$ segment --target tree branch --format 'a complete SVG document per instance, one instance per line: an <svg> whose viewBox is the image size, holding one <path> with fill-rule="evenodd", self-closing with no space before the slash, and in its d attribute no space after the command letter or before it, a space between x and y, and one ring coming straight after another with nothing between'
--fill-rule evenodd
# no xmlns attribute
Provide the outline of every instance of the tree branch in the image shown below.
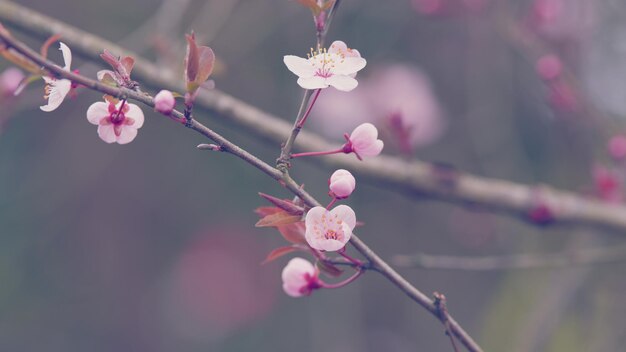
<svg viewBox="0 0 626 352"><path fill-rule="evenodd" d="M515 216L527 220L536 208L538 198L553 211L549 223L583 225L616 230L626 235L626 207L584 198L572 192L564 191L545 186L536 187L507 181L477 176L455 170L450 177L441 177L438 165L419 161L406 162L399 158L383 156L363 162L346 155L334 155L321 158L311 158L307 160L323 163L330 167L348 169L365 180L409 196L431 198L464 205L470 205ZM77 53L98 61L98 55L105 48L118 54L134 56L137 60L132 74L150 87L170 89L176 91L184 91L184 87L179 82L178 76L171 71L156 66L126 50L110 42L59 21L43 15L6 0L0 0L0 21L42 38L58 33ZM200 92L195 107L204 109L238 125L252 134L276 145L290 136L292 126L284 120L256 108L218 90ZM295 145L302 150L324 150L333 144L313 133L302 131ZM534 222L544 224L545 220Z"/></svg>
<svg viewBox="0 0 626 352"><path fill-rule="evenodd" d="M185 120L185 116L181 111L173 110L172 116L185 122L185 126L207 137L219 145L222 150L240 158L282 184L294 194L301 198L309 207L322 206L319 202L299 186L288 174L284 173L264 162L194 119ZM8 48L12 48L37 64L55 76L67 79L91 89L120 98L131 99L138 101L150 107L154 107L154 102L152 97L143 93L123 88L113 87L63 69L52 62L46 59L17 39L0 32L0 41ZM440 312L434 301L429 298L403 278L363 242L359 238L355 233L349 242L384 276L414 301L427 310L441 321ZM465 330L451 317L447 316L445 320L446 326L469 351L476 352L483 351Z"/></svg>
<svg viewBox="0 0 626 352"><path fill-rule="evenodd" d="M519 269L550 268L558 268L585 265L606 264L626 261L626 246L621 246L602 248L584 249L576 251L572 250L546 254L525 254L475 257L420 254L410 255L395 255L391 261L398 267L406 267L451 270L476 271L485 271Z"/></svg>

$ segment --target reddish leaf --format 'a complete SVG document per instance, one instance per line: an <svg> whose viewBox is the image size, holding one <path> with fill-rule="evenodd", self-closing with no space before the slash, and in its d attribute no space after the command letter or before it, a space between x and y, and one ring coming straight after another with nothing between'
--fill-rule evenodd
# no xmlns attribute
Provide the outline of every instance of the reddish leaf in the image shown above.
<svg viewBox="0 0 626 352"><path fill-rule="evenodd" d="M184 62L185 68L185 79L188 85L196 80L198 74L199 66L199 51L197 45L195 41L195 35L192 31L192 35L186 35L187 43L188 41L186 54Z"/></svg>
<svg viewBox="0 0 626 352"><path fill-rule="evenodd" d="M47 57L48 50L51 44L57 41L61 38L61 35L57 34L55 34L48 38L42 45L40 49L40 53L44 58L48 58Z"/></svg>
<svg viewBox="0 0 626 352"><path fill-rule="evenodd" d="M198 47L199 55L198 72L194 82L199 86L203 84L206 80L207 81L213 70L215 61L215 56L213 50L209 47L203 46Z"/></svg>
<svg viewBox="0 0 626 352"><path fill-rule="evenodd" d="M287 225L278 226L277 228L280 233L286 241L296 244L304 244L308 245L305 238L305 223L301 221L296 223Z"/></svg>
<svg viewBox="0 0 626 352"><path fill-rule="evenodd" d="M257 227L273 227L283 225L292 224L301 221L301 216L292 215L284 211L280 210L279 212L265 216L261 219L254 225Z"/></svg>
<svg viewBox="0 0 626 352"><path fill-rule="evenodd" d="M267 200L278 207L293 215L301 215L305 212L303 208L295 205L291 200L287 200L281 199L259 192L259 195L263 198Z"/></svg>
<svg viewBox="0 0 626 352"><path fill-rule="evenodd" d="M261 264L263 265L275 260L276 259L285 255L292 252L299 250L300 249L294 246L283 246L285 247L280 247L273 250L272 250Z"/></svg>
<svg viewBox="0 0 626 352"><path fill-rule="evenodd" d="M131 73L134 66L135 62L134 58L127 56L126 56L120 61L121 65L125 70L126 72L124 73L128 76L130 76Z"/></svg>
<svg viewBox="0 0 626 352"><path fill-rule="evenodd" d="M316 266L323 272L330 276L334 277L338 277L342 275L343 274L343 270L334 265L324 261L320 260L316 262Z"/></svg>
<svg viewBox="0 0 626 352"><path fill-rule="evenodd" d="M255 209L255 213L262 217L282 211L282 210L276 207L271 207L267 206L265 207L259 207Z"/></svg>

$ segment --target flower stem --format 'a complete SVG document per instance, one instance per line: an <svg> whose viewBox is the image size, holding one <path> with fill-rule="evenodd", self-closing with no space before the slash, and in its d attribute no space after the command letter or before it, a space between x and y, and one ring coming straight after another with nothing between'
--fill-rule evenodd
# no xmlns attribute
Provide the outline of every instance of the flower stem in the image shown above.
<svg viewBox="0 0 626 352"><path fill-rule="evenodd" d="M297 127L301 129L304 125L317 99L320 94L322 89L317 89L314 94L313 98L308 108L305 113L302 117L297 124Z"/></svg>
<svg viewBox="0 0 626 352"><path fill-rule="evenodd" d="M335 197L333 197L333 198L329 204L327 205L326 209L328 210L339 200Z"/></svg>
<svg viewBox="0 0 626 352"><path fill-rule="evenodd" d="M314 156L329 155L333 154L344 153L344 149L340 147L340 149L328 151L316 152L307 152L291 154L291 158L303 157L304 156Z"/></svg>
<svg viewBox="0 0 626 352"><path fill-rule="evenodd" d="M338 283L333 284L329 284L324 282L320 280L320 286L323 288L331 289L340 288L345 286L356 280L359 277L366 271L360 268L359 268L355 274L345 280Z"/></svg>

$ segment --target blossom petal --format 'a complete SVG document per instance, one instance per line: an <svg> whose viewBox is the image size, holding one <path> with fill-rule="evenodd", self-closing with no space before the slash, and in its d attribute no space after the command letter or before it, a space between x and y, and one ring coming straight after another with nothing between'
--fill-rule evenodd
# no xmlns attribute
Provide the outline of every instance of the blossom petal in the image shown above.
<svg viewBox="0 0 626 352"><path fill-rule="evenodd" d="M330 46L328 50L328 53L332 53L339 54L347 52L348 48L344 41L336 40Z"/></svg>
<svg viewBox="0 0 626 352"><path fill-rule="evenodd" d="M98 134L101 139L105 142L110 144L116 142L117 137L116 136L114 131L114 127L113 123L108 125L99 125L97 131Z"/></svg>
<svg viewBox="0 0 626 352"><path fill-rule="evenodd" d="M125 114L125 116L133 119L134 121L132 128L137 129L138 129L143 126L144 120L144 115L141 109L137 105L133 104L128 104L126 105L130 108L129 109Z"/></svg>
<svg viewBox="0 0 626 352"><path fill-rule="evenodd" d="M369 123L363 123L354 129L350 136L350 140L354 142L357 141L365 141L376 140L378 136L378 130L373 124Z"/></svg>
<svg viewBox="0 0 626 352"><path fill-rule="evenodd" d="M315 68L307 59L301 58L297 56L291 55L286 55L283 60L288 69L293 73L300 77L304 77L305 78L314 76L315 72Z"/></svg>
<svg viewBox="0 0 626 352"><path fill-rule="evenodd" d="M65 67L64 65L63 69L69 71L70 69L71 64L72 60L72 56L71 51L67 45L62 42L60 42L60 49L58 49L62 51Z"/></svg>
<svg viewBox="0 0 626 352"><path fill-rule="evenodd" d="M116 140L118 144L125 144L129 143L133 141L137 135L138 131L137 130L134 126L123 126L120 134L117 138Z"/></svg>
<svg viewBox="0 0 626 352"><path fill-rule="evenodd" d="M50 112L58 108L61 104L69 92L71 88L71 81L65 79L59 80L50 79L46 81L49 88L48 102L45 106L40 106L41 111Z"/></svg>
<svg viewBox="0 0 626 352"><path fill-rule="evenodd" d="M377 140L373 142L373 143L366 147L358 150L357 152L358 152L360 156L376 156L380 154L384 146L384 144L382 140Z"/></svg>
<svg viewBox="0 0 626 352"><path fill-rule="evenodd" d="M299 78L297 82L302 88L311 90L313 89L317 89L326 88L329 86L326 79L322 77L316 76L314 77L305 78L303 77Z"/></svg>
<svg viewBox="0 0 626 352"><path fill-rule="evenodd" d="M334 75L326 79L326 81L328 84L341 91L347 92L352 90L358 86L357 80L351 77L342 75Z"/></svg>
<svg viewBox="0 0 626 352"><path fill-rule="evenodd" d="M336 251L344 247L345 243L344 242L332 239L326 239L328 240L318 241L318 245L315 247L311 246L314 248L325 251Z"/></svg>
<svg viewBox="0 0 626 352"><path fill-rule="evenodd" d="M96 102L91 104L86 113L87 119L91 124L98 125L101 119L108 116L110 114L108 110L108 103L100 102Z"/></svg>
<svg viewBox="0 0 626 352"><path fill-rule="evenodd" d="M355 213L352 208L346 205L339 205L330 211L331 214L336 215L348 226L351 231L356 225L356 217Z"/></svg>
<svg viewBox="0 0 626 352"><path fill-rule="evenodd" d="M347 75L355 73L359 71L365 67L367 63L365 59L358 57L346 57L346 58L338 62L333 69L333 73L341 75Z"/></svg>

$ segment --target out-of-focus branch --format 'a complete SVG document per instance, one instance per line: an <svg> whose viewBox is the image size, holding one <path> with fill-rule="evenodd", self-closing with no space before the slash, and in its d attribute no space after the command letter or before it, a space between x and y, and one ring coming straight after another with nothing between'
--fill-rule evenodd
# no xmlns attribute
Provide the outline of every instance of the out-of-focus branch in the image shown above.
<svg viewBox="0 0 626 352"><path fill-rule="evenodd" d="M620 246L602 248L586 249L575 251L567 251L545 254L527 254L471 257L467 256L454 256L419 254L411 255L395 255L391 262L400 267L408 267L432 269L475 271L485 271L519 269L550 268L569 267L574 266L608 264L619 262L626 262L626 246Z"/></svg>
<svg viewBox="0 0 626 352"><path fill-rule="evenodd" d="M538 223L556 223L585 225L618 230L626 235L626 207L588 199L571 192L563 191L545 186L535 187L502 180L481 177L450 169L443 173L438 165L417 161L407 162L399 158L382 156L361 163L351 156L338 155L308 159L332 167L348 169L363 179L410 196L433 198L449 202L478 206L490 210L507 213L527 220L538 209L549 209L549 217L546 221L534 219ZM7 24L43 38L53 34L60 34L65 42L75 51L96 61L100 52L105 48L117 54L130 55L137 59L133 75L149 86L180 91L185 91L180 81L172 71L158 67L114 44L59 21L37 13L6 0L1 0L0 5L0 21ZM292 126L285 121L217 90L201 93L196 101L196 107L205 109L248 130L254 135L278 145L290 135ZM317 135L304 131L297 138L296 147L305 150L324 150L333 145Z"/></svg>
<svg viewBox="0 0 626 352"><path fill-rule="evenodd" d="M464 329L449 314L442 318L439 307L434 302L406 280L364 243L354 233L349 241L361 255L369 261L373 267L409 297L440 320L453 335L471 352L478 352L483 351L480 347ZM294 194L304 201L309 207L321 206L321 204L288 175L273 167L194 119L187 119L185 115L179 111L173 110L170 117L182 123L187 127L199 133L217 143L222 151L227 152L243 160L280 183ZM65 70L43 57L23 43L0 30L0 42L8 48L12 48L52 74L94 90L120 98L135 100L154 108L154 102L151 96L140 92L124 88L113 87L72 72Z"/></svg>

